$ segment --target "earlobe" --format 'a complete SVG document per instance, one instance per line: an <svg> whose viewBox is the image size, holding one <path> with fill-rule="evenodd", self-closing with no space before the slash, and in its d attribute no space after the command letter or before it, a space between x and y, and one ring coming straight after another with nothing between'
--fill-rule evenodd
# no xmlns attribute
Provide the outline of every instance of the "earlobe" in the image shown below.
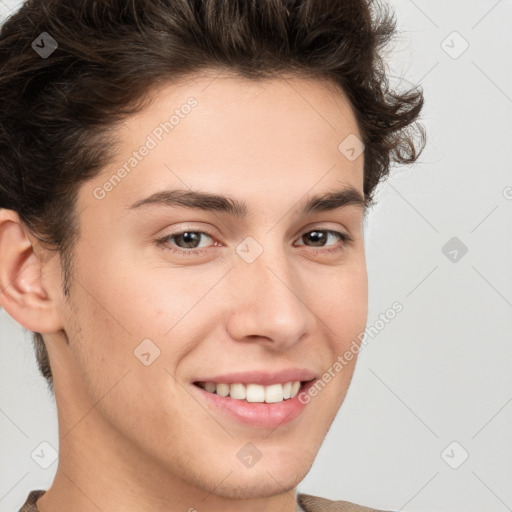
<svg viewBox="0 0 512 512"><path fill-rule="evenodd" d="M34 249L33 243L21 223L18 215L14 210L0 209L0 305L14 320L27 329L34 332L45 333L56 332L62 328L56 302L58 298L45 288L45 284L51 283L54 278L55 258L53 257L43 262L38 254Z"/></svg>

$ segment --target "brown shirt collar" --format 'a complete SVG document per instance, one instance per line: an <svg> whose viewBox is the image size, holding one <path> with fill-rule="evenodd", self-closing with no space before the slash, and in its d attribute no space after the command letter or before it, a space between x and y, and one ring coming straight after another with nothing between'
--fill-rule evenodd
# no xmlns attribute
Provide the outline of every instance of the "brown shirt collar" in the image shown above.
<svg viewBox="0 0 512 512"><path fill-rule="evenodd" d="M370 508L345 501L335 501L311 495L298 493L297 498L299 505L303 508L305 512L387 512L380 510ZM45 490L32 490L29 494L26 501L19 512L39 512L36 503L37 499L45 493Z"/></svg>

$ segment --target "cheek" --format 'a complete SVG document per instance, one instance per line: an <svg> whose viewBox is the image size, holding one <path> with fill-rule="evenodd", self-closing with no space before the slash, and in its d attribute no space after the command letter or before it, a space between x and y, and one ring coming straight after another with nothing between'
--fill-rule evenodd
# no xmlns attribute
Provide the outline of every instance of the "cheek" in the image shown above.
<svg viewBox="0 0 512 512"><path fill-rule="evenodd" d="M341 267L323 280L324 284L321 291L317 286L316 300L316 308L321 318L330 329L327 329L327 334L335 346L340 349L354 337L364 330L366 325L368 309L368 288L366 267L363 263L357 266Z"/></svg>
<svg viewBox="0 0 512 512"><path fill-rule="evenodd" d="M128 372L128 376L123 381L123 389L131 382L132 391L169 386L167 369L171 372L192 347L187 341L194 339L195 325L176 343L176 338L180 332L181 320L190 320L188 313L219 277L211 274L207 279L188 280L185 276L180 280L176 278L181 269L172 271L144 266L143 262L131 261L118 252L112 251L109 255L104 253L81 260L75 283L71 291L73 308L69 315L73 320L67 328L75 361L76 376L90 392L92 398L98 400ZM148 367L142 362L147 351L151 361Z"/></svg>
<svg viewBox="0 0 512 512"><path fill-rule="evenodd" d="M316 310L321 320L319 329L323 329L325 344L323 371L316 391L311 391L310 399L317 411L316 418L323 418L322 424L331 424L343 402L353 376L360 348L362 336L366 327L368 308L367 275L365 265L344 269L339 269L335 276L329 281L329 286L325 288L325 293L317 295Z"/></svg>
<svg viewBox="0 0 512 512"><path fill-rule="evenodd" d="M179 388L173 382L174 364L181 356L180 348L176 351L171 339L154 336L140 336L131 324L130 333L126 332L113 317L95 301L81 296L81 310L76 317L77 326L71 333L73 360L73 384L77 396L85 397L82 405L83 411L77 417L83 416L92 406L100 415L125 432L151 429L153 433L159 429L153 425L165 425L172 420L168 416L173 404L179 403ZM140 326L140 332L147 332L151 326ZM148 360L143 353L149 353L149 364L145 364ZM163 402L171 405L167 407L161 407ZM161 434L168 435L168 431Z"/></svg>
<svg viewBox="0 0 512 512"><path fill-rule="evenodd" d="M97 266L90 263L81 264L71 289L71 301L72 307L66 328L74 361L75 383L87 390L94 403L98 400L129 372L133 373L143 366L134 354L134 350L144 339L153 337L151 320L143 315L141 305L148 302L144 290L137 289L119 266L113 265L104 258L99 257L94 260Z"/></svg>
<svg viewBox="0 0 512 512"><path fill-rule="evenodd" d="M86 294L75 293L73 301L77 309L72 327L67 329L70 342L70 349L74 358L75 372L73 376L74 382L89 392L92 401L96 402L111 388L112 388L133 365L132 343L133 339L114 318L115 312L110 313L97 302Z"/></svg>

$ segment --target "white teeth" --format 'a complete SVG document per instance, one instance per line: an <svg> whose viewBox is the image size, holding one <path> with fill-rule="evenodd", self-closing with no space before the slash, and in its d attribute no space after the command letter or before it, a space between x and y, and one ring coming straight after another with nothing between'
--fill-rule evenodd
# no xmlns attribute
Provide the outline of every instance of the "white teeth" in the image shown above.
<svg viewBox="0 0 512 512"><path fill-rule="evenodd" d="M285 399L289 399L291 396L292 383L290 382L288 382L283 385L283 398Z"/></svg>
<svg viewBox="0 0 512 512"><path fill-rule="evenodd" d="M230 388L229 384L221 383L216 385L216 393L221 396L224 397L225 397L229 394Z"/></svg>
<svg viewBox="0 0 512 512"><path fill-rule="evenodd" d="M301 385L299 381L294 381L291 388L291 396L293 397L298 393L300 386Z"/></svg>
<svg viewBox="0 0 512 512"><path fill-rule="evenodd" d="M231 384L230 387L230 391L229 393L231 398L236 399L246 399L246 390L244 385L242 384ZM215 385L214 383L214 387L215 389Z"/></svg>
<svg viewBox="0 0 512 512"><path fill-rule="evenodd" d="M265 387L260 385L254 384L248 384L246 387L246 400L249 402L265 402Z"/></svg>
<svg viewBox="0 0 512 512"><path fill-rule="evenodd" d="M282 384L276 384L265 387L265 402L270 403L281 402L283 399L283 388Z"/></svg>
<svg viewBox="0 0 512 512"><path fill-rule="evenodd" d="M300 389L301 381L291 381L283 384L280 383L267 386L263 386L258 384L251 384L245 385L241 383L228 384L222 383L218 384L211 382L200 383L200 387L211 393L215 393L220 396L225 397L229 396L233 399L245 400L248 402L271 403L275 403L295 397Z"/></svg>

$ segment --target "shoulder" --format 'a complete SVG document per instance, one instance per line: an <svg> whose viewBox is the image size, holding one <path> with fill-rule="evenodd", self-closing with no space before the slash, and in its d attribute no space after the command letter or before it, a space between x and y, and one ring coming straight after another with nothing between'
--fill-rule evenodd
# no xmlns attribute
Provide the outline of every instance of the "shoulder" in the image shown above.
<svg viewBox="0 0 512 512"><path fill-rule="evenodd" d="M33 490L29 493L25 502L19 511L20 512L39 512L36 504L37 499L47 491L44 490Z"/></svg>
<svg viewBox="0 0 512 512"><path fill-rule="evenodd" d="M299 493L297 496L297 500L300 506L307 512L389 512L368 507L345 501L334 500L335 501L324 498L306 494Z"/></svg>

